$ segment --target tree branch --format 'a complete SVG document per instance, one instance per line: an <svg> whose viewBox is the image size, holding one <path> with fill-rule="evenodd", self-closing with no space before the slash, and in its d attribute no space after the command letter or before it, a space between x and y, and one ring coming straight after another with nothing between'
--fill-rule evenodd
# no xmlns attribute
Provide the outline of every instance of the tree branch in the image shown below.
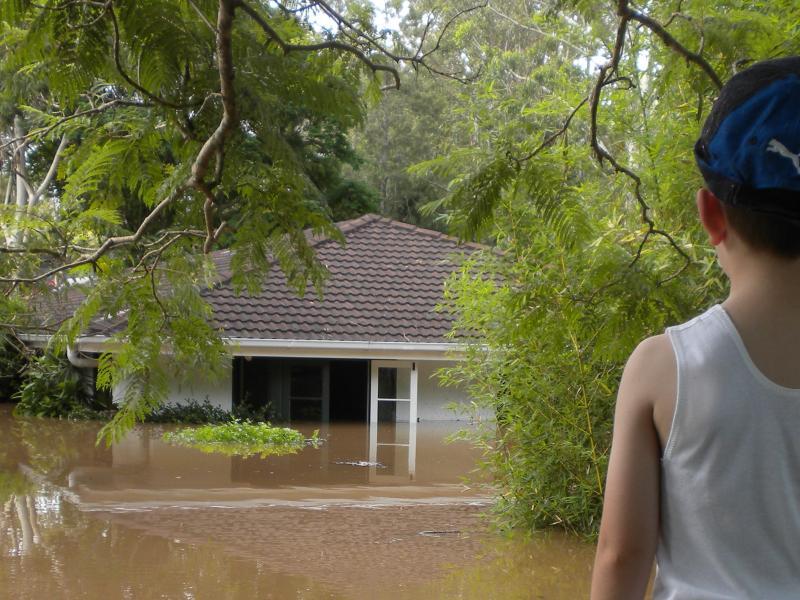
<svg viewBox="0 0 800 600"><path fill-rule="evenodd" d="M127 73L122 65L120 54L120 37L119 24L113 6L112 1L108 3L107 13L110 17L113 28L113 55L116 69L121 77L130 85L142 94L157 104L174 109L181 109L190 108L200 103L188 104L178 104L162 98L156 94L148 90L132 78Z"/></svg>
<svg viewBox="0 0 800 600"><path fill-rule="evenodd" d="M665 29L662 25L652 18L642 13L629 8L626 3L626 13L627 18L640 23L649 29L659 37L663 41L665 45L684 57L688 61L698 65L712 81L719 90L722 86L722 80L710 64L700 54L693 52L684 46Z"/></svg>
<svg viewBox="0 0 800 600"><path fill-rule="evenodd" d="M185 191L185 186L181 186L160 202L145 218L133 234L108 238L95 250L73 261L53 268L38 275L28 278L0 277L0 282L16 284L23 283L29 284L41 282L57 274L83 265L96 263L106 252L119 247L136 243L140 240L148 228L163 210L173 202L179 195Z"/></svg>
<svg viewBox="0 0 800 600"><path fill-rule="evenodd" d="M236 0L236 5L252 18L273 42L280 47L284 54L288 54L292 52L313 52L323 50L339 50L350 54L354 56L374 73L381 72L389 73L395 81L395 88L399 89L401 83L398 71L391 66L378 64L374 62L361 50L355 46L339 41L333 40L311 44L291 44L284 41L262 16L259 12L243 0Z"/></svg>
<svg viewBox="0 0 800 600"><path fill-rule="evenodd" d="M64 134L61 139L47 173L45 177L33 194L29 195L28 204L28 209L32 208L52 182L56 174L59 162L67 145L68 140L66 134Z"/></svg>
<svg viewBox="0 0 800 600"><path fill-rule="evenodd" d="M218 167L214 183L217 184L222 175L222 168L224 157L223 149L226 140L237 121L237 113L234 84L234 72L232 42L232 30L234 14L234 8L237 4L236 0L220 0L216 27L217 33L216 37L217 57L223 112L221 119L216 129L203 145L192 166L189 185L202 193L205 198L203 209L207 235L203 248L204 253L210 252L211 247L218 237L215 233L213 225L213 218L215 211L215 201L211 187L205 180L212 158L216 157Z"/></svg>
<svg viewBox="0 0 800 600"><path fill-rule="evenodd" d="M633 266L641 257L644 246L651 236L656 235L664 237L669 243L685 260L685 265L681 271L691 264L691 258L677 243L673 237L665 231L657 228L650 214L651 209L646 201L642 192L642 179L631 169L621 164L600 142L598 136L598 114L602 90L611 80L611 76L617 72L625 45L625 38L629 22L634 19L635 12L630 9L627 0L618 0L618 12L619 20L614 47L611 57L600 69L590 99L590 146L599 163L608 162L614 171L627 177L634 182L634 195L640 208L641 219L648 228L630 265Z"/></svg>
<svg viewBox="0 0 800 600"><path fill-rule="evenodd" d="M15 137L0 145L0 151L19 142L23 142L27 143L37 138L45 136L61 125L71 120L82 117L100 113L117 105L139 107L148 107L152 106L151 104L131 101L120 99L116 99L92 108L64 116L48 126L30 131L26 135Z"/></svg>
<svg viewBox="0 0 800 600"><path fill-rule="evenodd" d="M83 265L96 263L101 256L114 249L139 242L149 227L165 209L190 187L201 192L205 197L204 213L206 220L206 238L203 251L208 252L225 227L225 222L215 229L212 223L214 208L214 199L209 185L205 180L212 159L216 156L221 170L224 143L236 124L237 115L233 83L234 75L232 48L232 30L235 0L220 0L217 27L217 56L223 108L223 112L219 125L203 145L194 160L188 180L160 202L145 218L133 234L107 238L100 246L65 264L54 267L35 276L26 278L0 277L0 282L16 284L23 283L31 284L45 280L61 272L70 270ZM114 39L117 55L118 53L119 36ZM221 173L217 172L217 177L221 177ZM113 15L113 10L108 11Z"/></svg>

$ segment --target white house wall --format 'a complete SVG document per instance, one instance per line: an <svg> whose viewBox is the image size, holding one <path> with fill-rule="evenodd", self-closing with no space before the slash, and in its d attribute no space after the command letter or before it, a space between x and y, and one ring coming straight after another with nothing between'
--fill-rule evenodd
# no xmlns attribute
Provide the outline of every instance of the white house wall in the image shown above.
<svg viewBox="0 0 800 600"><path fill-rule="evenodd" d="M228 411L232 410L232 374L229 368L223 377L213 382L203 381L201 377L188 381L182 381L177 378L171 383L166 404L178 405L193 400L201 404L207 401L212 405Z"/></svg>
<svg viewBox="0 0 800 600"><path fill-rule="evenodd" d="M227 369L218 380L210 381L201 373L192 375L185 373L178 374L171 379L165 404L178 405L193 400L199 403L207 401L212 405L228 411L232 410L232 369ZM121 384L114 388L112 396L115 403L121 403L127 389L127 385Z"/></svg>
<svg viewBox="0 0 800 600"><path fill-rule="evenodd" d="M418 417L420 421L440 421L469 420L471 415L462 411L454 411L448 408L448 405L455 402L467 406L469 402L469 397L466 391L457 387L444 387L439 383L438 370L445 367L453 366L455 363L451 361L421 361L416 364L419 371L418 380Z"/></svg>

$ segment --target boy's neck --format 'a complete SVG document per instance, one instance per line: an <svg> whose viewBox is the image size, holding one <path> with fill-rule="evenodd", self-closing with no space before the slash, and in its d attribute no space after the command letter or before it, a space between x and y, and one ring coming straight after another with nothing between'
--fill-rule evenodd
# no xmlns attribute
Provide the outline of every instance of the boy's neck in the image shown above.
<svg viewBox="0 0 800 600"><path fill-rule="evenodd" d="M727 269L730 280L730 294L725 303L726 308L734 308L741 311L762 313L768 311L772 313L783 314L794 310L800 318L800 260L788 260L762 254L748 256L736 262L735 267Z"/></svg>

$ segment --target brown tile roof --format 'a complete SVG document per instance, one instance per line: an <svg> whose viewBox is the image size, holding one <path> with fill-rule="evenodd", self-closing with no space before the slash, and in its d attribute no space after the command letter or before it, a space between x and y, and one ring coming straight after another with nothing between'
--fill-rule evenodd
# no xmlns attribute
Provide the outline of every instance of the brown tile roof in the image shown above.
<svg viewBox="0 0 800 600"><path fill-rule="evenodd" d="M329 270L322 301L312 291L301 299L287 288L283 274L277 268L270 272L259 295L236 294L229 280L204 294L214 310L215 321L227 337L236 338L408 342L445 342L444 336L451 328L451 317L433 310L442 298L443 282L456 266L458 257L472 253L479 245L462 244L449 236L375 215L367 216L337 224L347 240L345 246L327 238L312 241L319 259ZM223 252L214 257L223 268L230 254Z"/></svg>

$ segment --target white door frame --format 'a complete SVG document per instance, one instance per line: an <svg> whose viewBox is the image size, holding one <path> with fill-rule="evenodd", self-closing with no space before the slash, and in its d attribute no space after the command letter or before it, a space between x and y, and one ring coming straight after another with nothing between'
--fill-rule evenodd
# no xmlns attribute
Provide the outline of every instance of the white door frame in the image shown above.
<svg viewBox="0 0 800 600"><path fill-rule="evenodd" d="M387 360L371 360L371 366L370 389L370 423L374 424L378 422L378 402L409 402L409 423L417 423L418 372L415 361ZM409 398L380 398L378 395L378 377L380 368L406 368L410 369Z"/></svg>

